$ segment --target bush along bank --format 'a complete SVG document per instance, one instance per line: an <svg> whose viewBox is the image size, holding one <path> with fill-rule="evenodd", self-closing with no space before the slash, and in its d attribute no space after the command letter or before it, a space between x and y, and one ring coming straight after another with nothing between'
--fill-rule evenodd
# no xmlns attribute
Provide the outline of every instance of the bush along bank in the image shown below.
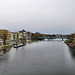
<svg viewBox="0 0 75 75"><path fill-rule="evenodd" d="M74 33L70 35L68 40L65 41L66 44L71 48L75 49L75 33Z"/></svg>

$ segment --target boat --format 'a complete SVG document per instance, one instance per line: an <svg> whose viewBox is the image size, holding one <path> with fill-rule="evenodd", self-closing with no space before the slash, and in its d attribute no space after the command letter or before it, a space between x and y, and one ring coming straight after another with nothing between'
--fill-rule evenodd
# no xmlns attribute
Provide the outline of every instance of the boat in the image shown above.
<svg viewBox="0 0 75 75"><path fill-rule="evenodd" d="M23 43L16 45L14 45L14 48L17 48L25 45L21 44Z"/></svg>

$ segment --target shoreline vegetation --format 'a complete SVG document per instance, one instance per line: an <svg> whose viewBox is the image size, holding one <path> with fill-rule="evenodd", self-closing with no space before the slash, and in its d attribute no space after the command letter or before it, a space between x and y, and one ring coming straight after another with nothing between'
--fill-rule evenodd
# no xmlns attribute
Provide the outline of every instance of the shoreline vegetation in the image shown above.
<svg viewBox="0 0 75 75"><path fill-rule="evenodd" d="M9 43L11 44L5 45L0 46L0 51L9 47L12 47L13 45L13 43Z"/></svg>
<svg viewBox="0 0 75 75"><path fill-rule="evenodd" d="M42 34L38 32L35 33L27 32L23 29L22 31L16 32L10 32L7 30L0 30L0 50L5 49L9 47L15 46L16 47L20 46L20 47L25 45L27 42L31 42L41 40L43 40L47 38L49 41L49 39L60 38L63 40L65 38L69 39L64 42L70 47L73 48L75 48L75 33L71 34L72 35L68 35L56 34L58 35L52 34L53 35L47 34Z"/></svg>
<svg viewBox="0 0 75 75"><path fill-rule="evenodd" d="M75 33L74 33L70 35L68 40L65 41L65 42L70 48L75 49Z"/></svg>
<svg viewBox="0 0 75 75"><path fill-rule="evenodd" d="M13 42L11 43L10 43L6 45L0 45L0 51L9 47L13 47L15 45L13 44L17 42ZM31 40L26 40L26 43L33 41ZM20 44L20 43L19 42L19 44Z"/></svg>
<svg viewBox="0 0 75 75"><path fill-rule="evenodd" d="M64 42L70 47L70 48L75 49L75 32L73 35L72 33L69 37L69 39ZM5 45L1 45L0 47L0 51L4 49L14 47L14 43L15 43L17 42L12 42L10 43L9 43ZM25 44L26 43L31 42L34 40L26 40ZM20 42L19 44L21 44Z"/></svg>

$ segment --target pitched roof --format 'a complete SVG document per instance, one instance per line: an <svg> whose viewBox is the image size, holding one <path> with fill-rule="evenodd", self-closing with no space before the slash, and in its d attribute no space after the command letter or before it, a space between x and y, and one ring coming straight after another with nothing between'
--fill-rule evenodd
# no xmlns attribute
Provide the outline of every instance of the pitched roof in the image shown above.
<svg viewBox="0 0 75 75"><path fill-rule="evenodd" d="M26 32L24 29L20 31L18 32L20 33Z"/></svg>

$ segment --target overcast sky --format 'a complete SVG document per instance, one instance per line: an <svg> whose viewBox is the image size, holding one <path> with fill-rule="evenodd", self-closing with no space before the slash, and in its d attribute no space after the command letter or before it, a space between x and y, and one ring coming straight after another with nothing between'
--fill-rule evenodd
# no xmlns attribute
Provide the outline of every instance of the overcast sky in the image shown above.
<svg viewBox="0 0 75 75"><path fill-rule="evenodd" d="M0 0L0 29L8 29L10 31L18 31L24 29L27 31L35 32L48 33L66 33L64 34L69 33L75 32L75 0Z"/></svg>

